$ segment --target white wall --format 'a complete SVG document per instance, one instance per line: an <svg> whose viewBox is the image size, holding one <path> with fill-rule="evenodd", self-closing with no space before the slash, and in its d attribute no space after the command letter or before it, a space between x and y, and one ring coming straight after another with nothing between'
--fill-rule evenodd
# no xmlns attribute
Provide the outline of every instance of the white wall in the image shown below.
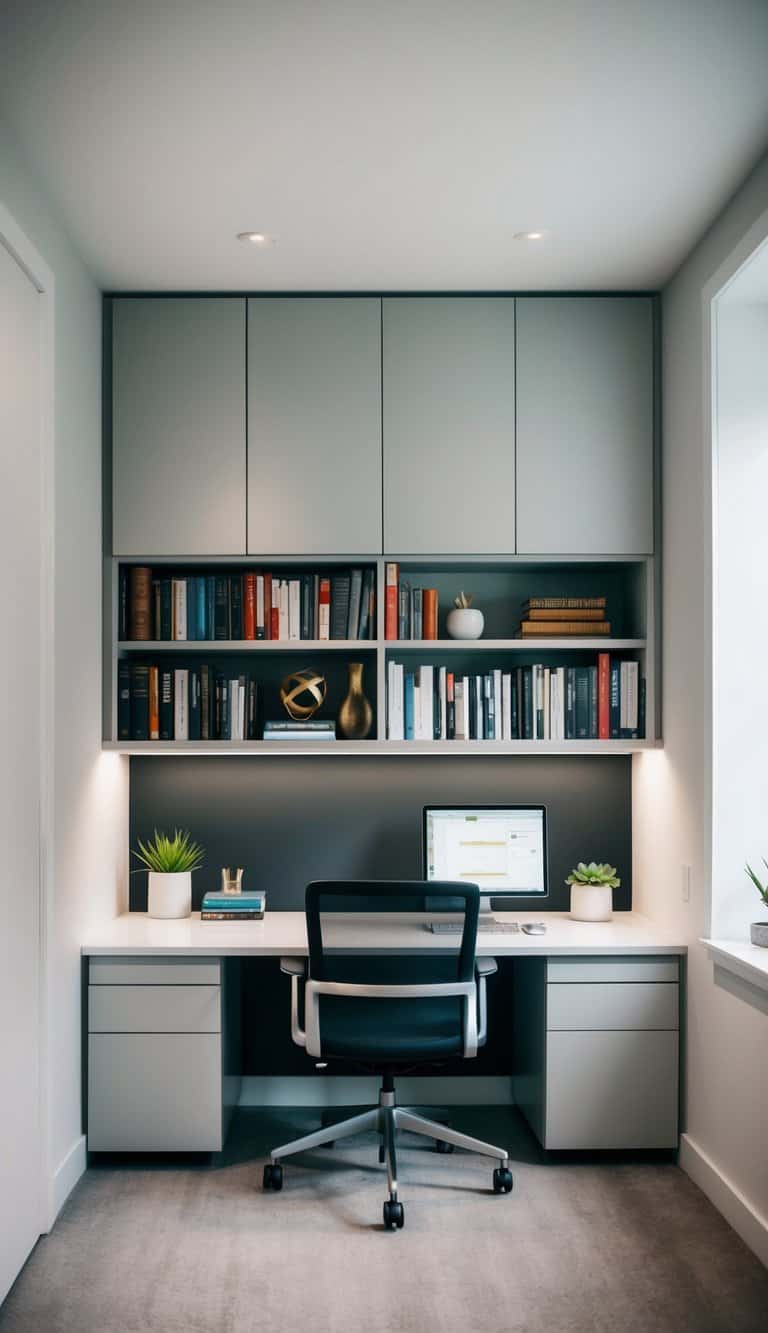
<svg viewBox="0 0 768 1333"><path fill-rule="evenodd" d="M710 298L768 233L768 157L760 163L663 293L663 750L634 758L635 908L682 932L689 945L684 1134L681 1162L707 1190L748 1242L768 1263L768 1155L764 1148L768 1115L768 1015L738 993L715 983L712 965L698 939L709 932L712 858L712 464L710 418ZM690 903L681 900L682 866L692 867Z"/></svg>
<svg viewBox="0 0 768 1333"><path fill-rule="evenodd" d="M54 369L55 379L53 511L54 685L54 747L50 780L52 808L47 952L49 975L47 1014L49 1131L49 1218L53 1217L85 1164L81 1086L81 998L80 943L89 923L113 917L127 899L125 880L125 841L127 834L127 760L101 751L101 297L75 252L46 197L23 161L10 134L0 124L0 201L53 272L55 283Z"/></svg>

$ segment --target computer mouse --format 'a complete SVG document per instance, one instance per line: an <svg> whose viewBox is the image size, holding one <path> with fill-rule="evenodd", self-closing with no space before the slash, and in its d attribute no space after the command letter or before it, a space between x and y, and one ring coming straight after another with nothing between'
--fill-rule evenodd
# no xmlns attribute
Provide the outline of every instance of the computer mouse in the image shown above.
<svg viewBox="0 0 768 1333"><path fill-rule="evenodd" d="M531 935L542 935L546 933L547 926L542 922L532 922L522 924L521 928L524 933Z"/></svg>

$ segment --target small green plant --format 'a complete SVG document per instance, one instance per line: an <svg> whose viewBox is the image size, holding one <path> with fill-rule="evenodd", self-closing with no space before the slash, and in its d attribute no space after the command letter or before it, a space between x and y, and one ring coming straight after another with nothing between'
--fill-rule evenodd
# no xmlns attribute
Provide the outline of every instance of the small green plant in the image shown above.
<svg viewBox="0 0 768 1333"><path fill-rule="evenodd" d="M467 595L462 590L454 600L454 604L457 609L468 609L472 606L473 597L471 594Z"/></svg>
<svg viewBox="0 0 768 1333"><path fill-rule="evenodd" d="M141 868L160 873L179 873L197 870L202 865L204 858L203 848L197 843L192 842L190 832L176 829L172 838L155 830L153 838L146 845L138 839L138 850L132 853L143 863Z"/></svg>
<svg viewBox="0 0 768 1333"><path fill-rule="evenodd" d="M620 886L621 880L616 874L616 868L611 866L607 863L599 863L591 862L587 864L581 861L567 878L565 882L570 885L603 885L612 888Z"/></svg>
<svg viewBox="0 0 768 1333"><path fill-rule="evenodd" d="M744 866L746 873L756 888L761 897L764 906L768 909L768 879L764 885L752 868L748 864ZM764 858L761 859L768 870L768 861Z"/></svg>

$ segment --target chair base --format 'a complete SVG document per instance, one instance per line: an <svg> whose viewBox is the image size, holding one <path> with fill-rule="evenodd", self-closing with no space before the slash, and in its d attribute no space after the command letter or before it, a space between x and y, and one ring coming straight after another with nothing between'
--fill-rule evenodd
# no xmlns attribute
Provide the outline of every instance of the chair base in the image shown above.
<svg viewBox="0 0 768 1333"><path fill-rule="evenodd" d="M282 1159L362 1133L376 1131L381 1137L380 1159L386 1163L388 1188L388 1198L384 1206L384 1224L387 1229L402 1228L404 1219L403 1208L398 1199L396 1140L398 1130L428 1137L449 1151L455 1147L493 1158L501 1164L493 1172L493 1188L495 1193L508 1193L513 1188L507 1150L458 1132L443 1124L420 1115L411 1108L398 1108L392 1078L385 1077L379 1096L378 1107L333 1124L276 1148L270 1154L270 1163L264 1168L264 1187L278 1191L282 1186Z"/></svg>

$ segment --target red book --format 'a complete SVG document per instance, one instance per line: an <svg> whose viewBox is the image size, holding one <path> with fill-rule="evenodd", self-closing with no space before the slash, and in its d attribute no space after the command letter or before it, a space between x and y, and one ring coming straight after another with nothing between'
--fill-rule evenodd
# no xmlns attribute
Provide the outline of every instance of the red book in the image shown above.
<svg viewBox="0 0 768 1333"><path fill-rule="evenodd" d="M256 573L246 573L243 580L244 602L244 639L249 640L256 640Z"/></svg>
<svg viewBox="0 0 768 1333"><path fill-rule="evenodd" d="M279 636L272 632L272 573L264 573L264 615L265 637L267 639L275 638Z"/></svg>
<svg viewBox="0 0 768 1333"><path fill-rule="evenodd" d="M598 653L598 739L610 739L610 657L608 653Z"/></svg>
<svg viewBox="0 0 768 1333"><path fill-rule="evenodd" d="M423 619L422 630L423 639L437 640L438 610L438 594L436 589L424 588L422 595L422 615Z"/></svg>
<svg viewBox="0 0 768 1333"><path fill-rule="evenodd" d="M318 639L323 640L330 640L330 634L331 581L329 577L322 577L319 582L318 621Z"/></svg>
<svg viewBox="0 0 768 1333"><path fill-rule="evenodd" d="M385 568L385 640L396 640L398 636L398 568L397 562L387 562Z"/></svg>
<svg viewBox="0 0 768 1333"><path fill-rule="evenodd" d="M270 614L270 639L275 640L279 640L280 635L279 612L279 607L272 607Z"/></svg>

